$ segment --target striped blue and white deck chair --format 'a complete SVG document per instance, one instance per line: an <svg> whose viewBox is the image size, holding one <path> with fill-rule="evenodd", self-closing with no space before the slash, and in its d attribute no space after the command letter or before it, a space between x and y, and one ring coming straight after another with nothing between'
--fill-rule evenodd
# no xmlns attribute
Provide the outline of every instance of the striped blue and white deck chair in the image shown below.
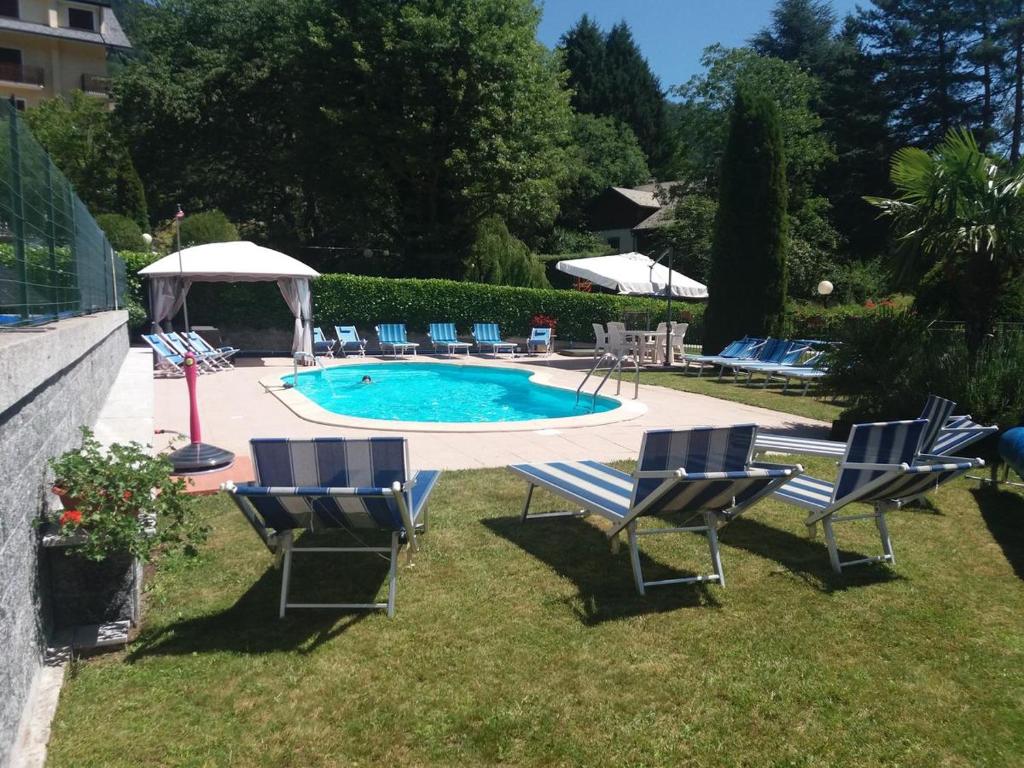
<svg viewBox="0 0 1024 768"><path fill-rule="evenodd" d="M860 424L853 427L834 483L803 475L774 492L775 497L809 511L805 523L813 535L817 523L822 522L832 568L839 574L846 565L895 561L885 517L887 511L897 509L971 469L985 465L981 459L964 459L956 457L924 457L917 455L928 421L919 420ZM841 562L833 528L835 523L873 518L880 536L884 554ZM872 512L839 515L840 510L855 502L873 504Z"/></svg>
<svg viewBox="0 0 1024 768"><path fill-rule="evenodd" d="M347 357L347 353L351 351L360 356L365 356L365 349L366 341L360 337L356 326L333 326L338 339L339 349L344 357Z"/></svg>
<svg viewBox="0 0 1024 768"><path fill-rule="evenodd" d="M427 469L410 474L407 441L400 437L376 437L372 438L252 439L250 443L256 482L237 486L227 483L224 487L272 553L283 555L279 616L284 618L287 608L386 609L388 617L394 616L398 553L403 540L409 545L409 558L418 549L416 533L426 531L428 498L441 472ZM292 556L298 554L331 552L390 554L388 594L386 603L354 603L320 604L287 602ZM346 529L358 545L342 547L294 547L294 533L301 529L313 534L327 530ZM390 547L368 546L362 542L365 532L377 530L391 532Z"/></svg>
<svg viewBox="0 0 1024 768"><path fill-rule="evenodd" d="M164 338L156 334L143 334L142 339L152 350L156 356L155 365L155 370L163 374L184 375L183 367L184 357L171 347Z"/></svg>
<svg viewBox="0 0 1024 768"><path fill-rule="evenodd" d="M333 339L328 339L320 327L313 327L313 351L314 355L321 355L328 358L334 358L334 350L337 342Z"/></svg>
<svg viewBox="0 0 1024 768"><path fill-rule="evenodd" d="M413 357L417 354L418 343L408 342L405 325L401 323L381 324L375 327L378 338L381 353L386 354L389 350L393 356L404 355L411 350Z"/></svg>
<svg viewBox="0 0 1024 768"><path fill-rule="evenodd" d="M611 523L605 532L616 548L618 533L626 529L636 590L643 596L648 586L712 581L725 585L717 534L718 528L802 472L800 465L763 467L750 462L757 426L748 424L720 428L702 427L684 430L653 430L645 433L636 470L631 475L595 461L581 461L510 465L510 469L529 483L521 520L582 514L578 512L560 512L529 515L529 509L535 487L542 487L580 506L584 513L597 514ZM655 581L644 580L637 543L640 536L697 531L708 538L713 574ZM682 526L663 528L638 528L638 517L676 515L683 517Z"/></svg>
<svg viewBox="0 0 1024 768"><path fill-rule="evenodd" d="M452 356L459 350L463 350L468 358L472 343L461 341L458 337L454 323L448 322L429 324L428 335L430 339L435 353L441 350Z"/></svg>
<svg viewBox="0 0 1024 768"><path fill-rule="evenodd" d="M812 349L806 344L790 341L784 341L778 345L772 354L765 354L765 359L738 364L733 373L747 373L747 386L751 385L754 374L761 374L765 375L764 386L766 386L772 371L783 370L797 366L801 359Z"/></svg>
<svg viewBox="0 0 1024 768"><path fill-rule="evenodd" d="M726 370L730 370L734 376L734 380L738 380L738 375L740 370L748 367L769 366L779 365L793 346L792 342L782 339L768 338L765 342L754 349L752 356L719 362L719 381Z"/></svg>
<svg viewBox="0 0 1024 768"><path fill-rule="evenodd" d="M527 341L527 350L528 354L538 354L538 348L544 345L547 355L551 354L553 350L553 329L548 327L540 328L535 327L531 329L531 334Z"/></svg>
<svg viewBox="0 0 1024 768"><path fill-rule="evenodd" d="M230 346L215 347L211 344L198 333L194 331L189 331L181 334L187 343L194 349L202 353L216 356L219 362L223 363L227 367L232 367L231 358L241 350Z"/></svg>
<svg viewBox="0 0 1024 768"><path fill-rule="evenodd" d="M761 338L756 338L747 336L732 342L716 355L705 355L687 354L684 358L688 368L691 363L698 365L698 377L701 377L706 367L715 367L727 362L734 362L740 359L751 359L757 354L757 350L769 340Z"/></svg>
<svg viewBox="0 0 1024 768"><path fill-rule="evenodd" d="M171 331L159 334L172 350L183 357L187 354L191 354L197 360L197 369L199 373L211 373L226 370L227 366L222 363L217 354L207 354L199 351L186 341L184 337L176 332Z"/></svg>
<svg viewBox="0 0 1024 768"><path fill-rule="evenodd" d="M502 351L514 357L518 346L513 342L502 339L498 325L494 323L477 323L473 325L472 334L477 346L481 353L487 349L491 351L493 356L497 357Z"/></svg>

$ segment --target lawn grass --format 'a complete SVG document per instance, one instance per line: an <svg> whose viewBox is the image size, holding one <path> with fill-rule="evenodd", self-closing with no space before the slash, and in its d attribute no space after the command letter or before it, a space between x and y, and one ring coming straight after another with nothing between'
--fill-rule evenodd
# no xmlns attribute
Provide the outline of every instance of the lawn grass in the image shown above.
<svg viewBox="0 0 1024 768"><path fill-rule="evenodd" d="M862 567L834 577L821 539L808 540L797 509L767 501L721 534L728 587L654 587L646 598L634 593L626 548L614 556L591 520L517 521L525 485L501 469L445 473L435 491L430 528L414 566L400 570L397 615L296 611L281 622L275 617L279 576L268 553L225 497L203 501L213 525L213 537L198 563L165 562L150 584L144 631L128 651L78 663L63 691L51 742L50 766L479 766L1020 766L1024 760L1024 498L1013 491L980 492L966 479L941 489L929 506L890 515L897 565ZM296 559L294 599L350 600L382 586L386 563L372 557L308 556ZM704 539L682 534L641 539L649 579L708 567ZM838 527L845 554L878 552L878 538L870 522ZM554 497L537 492L535 511L556 508ZM819 477L832 474L830 461L807 461Z"/></svg>
<svg viewBox="0 0 1024 768"><path fill-rule="evenodd" d="M709 396L828 422L838 418L844 408L823 396L816 396L816 385L812 384L809 394L801 396L802 383L794 382L786 394L782 394L783 385L782 381L774 381L767 387L762 387L763 377L755 376L753 386L745 386L745 377L741 377L741 383L734 383L731 375L725 375L721 381L717 381L717 370L708 369L699 379L694 370L684 375L680 372L661 372L646 370L641 371L641 382Z"/></svg>

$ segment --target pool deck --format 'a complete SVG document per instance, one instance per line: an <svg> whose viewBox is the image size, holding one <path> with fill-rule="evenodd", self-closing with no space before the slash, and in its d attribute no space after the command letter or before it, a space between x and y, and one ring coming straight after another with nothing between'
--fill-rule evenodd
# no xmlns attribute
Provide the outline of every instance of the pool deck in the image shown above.
<svg viewBox="0 0 1024 768"><path fill-rule="evenodd" d="M753 422L766 429L804 436L827 437L828 425L823 422L710 397L641 384L639 400L646 407L634 409L628 420L589 426L568 427L554 426L526 431L501 431L500 423L490 432L416 431L400 432L408 437L414 468L463 469L504 466L510 463L589 459L608 461L636 458L644 430L659 428L681 428L704 425L714 426ZM197 381L203 440L247 457L250 437L273 437L368 436L375 430L327 425L302 419L260 381L292 372L290 358L253 358L240 360L235 369L202 376ZM492 359L474 356L473 364L533 367L542 372L547 383L576 390L592 360L554 356L547 358ZM155 380L155 429L187 433L189 424L186 384L179 378ZM328 367L379 360L369 357L324 361ZM228 472L223 479L248 480L248 462L239 462L237 479ZM157 449L170 445L173 434L156 434L154 441ZM622 394L628 401L632 396L633 382L623 381ZM418 361L449 362L446 358L419 356ZM609 382L608 393L614 393L614 386ZM381 428L380 434L396 434Z"/></svg>

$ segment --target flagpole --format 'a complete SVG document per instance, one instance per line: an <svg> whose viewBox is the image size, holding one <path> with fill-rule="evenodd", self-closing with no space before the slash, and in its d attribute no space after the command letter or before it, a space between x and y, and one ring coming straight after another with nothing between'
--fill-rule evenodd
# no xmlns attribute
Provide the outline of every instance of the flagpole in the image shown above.
<svg viewBox="0 0 1024 768"><path fill-rule="evenodd" d="M184 314L185 332L189 334L190 328L187 306L187 291L185 290L181 249L180 227L181 221L185 215L180 204L178 204L175 219L175 223L178 257L180 286L183 293L182 309Z"/></svg>

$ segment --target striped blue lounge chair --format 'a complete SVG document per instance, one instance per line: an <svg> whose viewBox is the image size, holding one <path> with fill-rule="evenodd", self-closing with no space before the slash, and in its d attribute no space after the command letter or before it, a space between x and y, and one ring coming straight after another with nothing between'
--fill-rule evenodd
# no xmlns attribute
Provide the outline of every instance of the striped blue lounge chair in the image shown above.
<svg viewBox="0 0 1024 768"><path fill-rule="evenodd" d="M314 355L322 355L328 358L334 358L334 349L337 342L332 339L328 339L320 327L313 327L313 351Z"/></svg>
<svg viewBox="0 0 1024 768"><path fill-rule="evenodd" d="M999 430L997 426L984 426L975 422L968 416L952 416L957 404L953 401L930 394L919 418L928 421L928 428L923 432L918 454L934 456L949 456ZM757 437L755 449L757 453L768 451L790 454L799 454L841 459L846 453L847 443L829 440L815 439L760 432Z"/></svg>
<svg viewBox="0 0 1024 768"><path fill-rule="evenodd" d="M763 358L733 366L734 375L740 372L747 373L747 386L751 385L754 374L763 374L765 378L765 387L772 371L783 370L797 366L800 361L811 349L808 345L792 341L780 341L774 349L764 353Z"/></svg>
<svg viewBox="0 0 1024 768"><path fill-rule="evenodd" d="M532 328L530 336L527 341L527 348L528 354L537 354L539 346L544 346L547 354L551 354L553 350L553 329L548 327L542 328Z"/></svg>
<svg viewBox="0 0 1024 768"><path fill-rule="evenodd" d="M416 534L427 530L427 501L440 473L434 470L409 471L407 440L400 437L378 437L370 438L320 438L308 440L254 439L250 443L256 482L237 486L228 482L224 487L272 554L283 554L283 571L278 615L283 618L288 608L386 609L388 617L394 616L398 552L403 540L409 545L409 558L418 549ZM326 552L365 553L389 553L390 561L387 602L383 603L348 603L330 604L288 603L288 594L292 556L298 554ZM343 547L294 547L294 533L300 529L312 534L319 531L343 529L351 534L355 544ZM365 532L376 530L391 532L390 547L367 546L362 540Z"/></svg>
<svg viewBox="0 0 1024 768"><path fill-rule="evenodd" d="M383 355L389 351L395 356L404 355L410 351L416 357L418 343L409 342L407 337L405 324L400 323L382 324L375 327L381 351Z"/></svg>
<svg viewBox="0 0 1024 768"><path fill-rule="evenodd" d="M765 375L764 388L772 379L779 378L784 380L782 394L787 393L791 378L804 383L800 396L806 396L811 383L822 378L828 374L825 352L819 352L798 365L781 366L762 370Z"/></svg>
<svg viewBox="0 0 1024 768"><path fill-rule="evenodd" d="M345 358L347 354L350 350L359 356L365 356L365 349L366 341L360 337L356 326L333 326L338 339L339 349Z"/></svg>
<svg viewBox="0 0 1024 768"><path fill-rule="evenodd" d="M528 515L534 488L542 487L611 522L606 534L616 546L618 534L626 529L636 589L642 596L648 586L713 581L725 585L717 535L719 526L734 519L752 505L802 472L800 465L762 467L750 461L757 429L753 424L719 428L703 427L685 430L657 430L645 432L636 470L631 475L595 461L581 461L510 465L509 469L527 481L528 489L521 520L580 514L569 511ZM643 577L637 544L638 536L697 531L708 538L713 574L648 582ZM684 523L680 527L637 529L639 516L681 514Z"/></svg>
<svg viewBox="0 0 1024 768"><path fill-rule="evenodd" d="M832 568L839 574L846 565L895 561L885 518L886 511L899 508L971 469L985 465L982 460L951 457L920 456L918 449L929 423L923 419L918 420L860 424L853 427L834 483L804 475L773 492L776 498L807 510L806 524L812 534L818 522L822 522ZM833 529L834 523L873 518L881 538L883 554L841 562ZM853 502L870 503L874 508L872 512L838 515L840 511Z"/></svg>
<svg viewBox="0 0 1024 768"><path fill-rule="evenodd" d="M795 346L799 347L798 354L793 357L793 362L806 348L784 339L769 338L761 345L757 347L752 356L745 358L738 358L720 362L718 378L720 381L726 370L730 370L737 381L740 370L751 370L761 367L773 367L783 364Z"/></svg>
<svg viewBox="0 0 1024 768"><path fill-rule="evenodd" d="M197 369L199 373L211 373L224 370L228 367L220 361L218 354L210 354L202 352L193 347L181 334L172 331L160 334L171 349L182 357L191 354L197 362Z"/></svg>
<svg viewBox="0 0 1024 768"><path fill-rule="evenodd" d="M486 348L490 350L495 357L504 350L508 354L514 356L517 348L517 344L502 339L498 325L494 323L477 323L473 325L472 335L478 348L482 353Z"/></svg>
<svg viewBox="0 0 1024 768"><path fill-rule="evenodd" d="M156 356L155 365L156 372L174 375L185 375L182 366L184 362L184 356L171 347L169 343L162 337L156 334L143 334L142 339L152 350Z"/></svg>
<svg viewBox="0 0 1024 768"><path fill-rule="evenodd" d="M241 350L230 346L214 347L198 333L194 331L189 331L181 334L187 343L194 349L202 353L216 357L218 361L227 367L234 367L230 359Z"/></svg>
<svg viewBox="0 0 1024 768"><path fill-rule="evenodd" d="M458 350L463 350L468 358L472 343L461 341L458 337L454 323L448 322L441 323L430 323L428 333L434 352L443 351L450 355L454 355Z"/></svg>
<svg viewBox="0 0 1024 768"><path fill-rule="evenodd" d="M726 362L734 362L741 359L751 360L757 354L757 350L761 348L769 339L748 337L729 343L718 355L695 355L687 354L683 357L688 369L690 364L696 364L698 368L698 377L701 377L705 368L718 366Z"/></svg>

